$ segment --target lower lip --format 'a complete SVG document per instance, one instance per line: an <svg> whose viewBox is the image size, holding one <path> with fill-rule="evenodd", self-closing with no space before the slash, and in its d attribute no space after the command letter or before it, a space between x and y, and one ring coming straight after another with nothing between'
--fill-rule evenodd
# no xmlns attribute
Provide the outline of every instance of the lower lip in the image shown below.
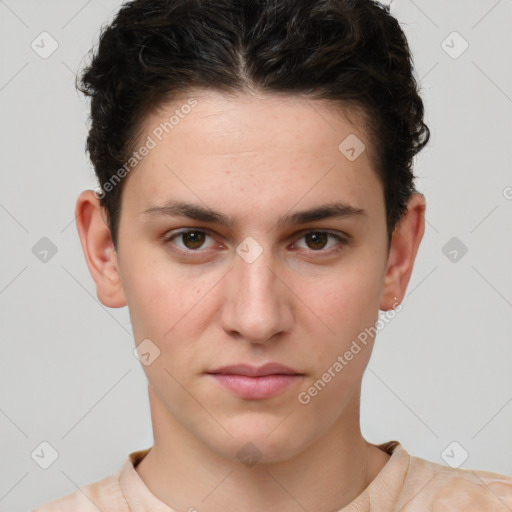
<svg viewBox="0 0 512 512"><path fill-rule="evenodd" d="M302 375L294 375L276 374L264 376L254 377L230 374L210 374L222 385L244 399L254 400L270 398L277 395L296 382L302 379Z"/></svg>

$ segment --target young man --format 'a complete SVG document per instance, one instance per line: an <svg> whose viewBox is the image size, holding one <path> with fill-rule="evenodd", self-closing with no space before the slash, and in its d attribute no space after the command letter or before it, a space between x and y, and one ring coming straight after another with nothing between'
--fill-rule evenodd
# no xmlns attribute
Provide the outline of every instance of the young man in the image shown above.
<svg viewBox="0 0 512 512"><path fill-rule="evenodd" d="M371 354L379 310L392 312L404 297L424 228L425 199L413 188L412 158L429 140L404 34L386 8L369 0L215 0L135 0L124 5L111 25L103 31L98 51L82 78L81 90L92 97L88 147L101 187L81 193L76 206L78 232L100 301L109 308L128 306L136 345L147 377L155 446L129 454L120 472L39 508L35 512L66 511L278 511L512 510L512 478L486 472L449 468L409 455L397 441L373 446L362 437L359 422L361 380Z"/></svg>

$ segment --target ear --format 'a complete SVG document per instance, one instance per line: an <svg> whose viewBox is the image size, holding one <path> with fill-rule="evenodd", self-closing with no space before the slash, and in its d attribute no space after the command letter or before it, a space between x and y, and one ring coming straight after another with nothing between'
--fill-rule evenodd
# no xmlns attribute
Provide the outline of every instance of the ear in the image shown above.
<svg viewBox="0 0 512 512"><path fill-rule="evenodd" d="M417 252L424 233L426 203L423 195L413 192L408 204L408 209L395 228L392 238L384 280L384 286L380 306L381 310L386 311L395 308L403 299L409 282Z"/></svg>
<svg viewBox="0 0 512 512"><path fill-rule="evenodd" d="M75 213L78 232L88 268L96 284L97 298L107 307L116 308L125 306L126 302L118 268L118 261L106 220L106 215L98 199L92 190L85 190L79 195L76 205Z"/></svg>

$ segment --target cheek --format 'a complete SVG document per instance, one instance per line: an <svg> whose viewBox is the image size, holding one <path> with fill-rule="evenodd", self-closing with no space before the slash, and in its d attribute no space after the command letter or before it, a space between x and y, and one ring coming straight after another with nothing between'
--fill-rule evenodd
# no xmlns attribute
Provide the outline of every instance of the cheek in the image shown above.
<svg viewBox="0 0 512 512"><path fill-rule="evenodd" d="M193 368L198 348L192 341L200 338L204 327L205 309L214 295L209 293L218 279L213 276L205 278L185 274L179 266L153 259L150 264L144 263L147 259L131 257L130 261L125 260L125 274L127 278L123 283L136 344L145 339L150 339L160 350L159 362L165 363L166 368L181 373L185 367Z"/></svg>
<svg viewBox="0 0 512 512"><path fill-rule="evenodd" d="M157 261L144 257L144 254L136 254L132 252L123 262L122 270L123 286L136 342L143 338L161 339L164 333L177 321L176 317L180 314L183 308L179 301L183 294L179 287L181 282L169 274L169 269Z"/></svg>
<svg viewBox="0 0 512 512"><path fill-rule="evenodd" d="M324 328L326 333L344 337L348 334L354 334L354 329L360 329L375 321L377 317L382 287L382 277L370 266L362 265L354 268L347 268L337 271L332 271L327 279L319 279L315 286L309 283L300 291L300 296L305 298L304 302L310 307L325 324Z"/></svg>
<svg viewBox="0 0 512 512"><path fill-rule="evenodd" d="M371 330L378 318L379 305L382 286L382 278L375 260L370 261L362 256L357 264L344 266L331 271L328 278L318 279L316 286L304 284L298 294L315 314L303 317L303 328L307 330L308 357L317 374L315 378L321 378L324 373L331 369L331 374L325 376L325 380L333 379L328 386L331 392L322 393L325 398L337 389L337 393L344 394L348 384L361 378L371 354L372 345ZM338 356L342 356L342 363L338 361ZM332 379L332 373L337 376ZM340 364L344 367L340 371Z"/></svg>

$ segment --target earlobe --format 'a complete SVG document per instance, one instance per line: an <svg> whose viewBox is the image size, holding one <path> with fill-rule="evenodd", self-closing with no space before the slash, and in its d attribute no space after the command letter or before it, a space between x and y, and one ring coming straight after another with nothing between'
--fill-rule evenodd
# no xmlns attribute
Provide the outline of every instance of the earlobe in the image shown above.
<svg viewBox="0 0 512 512"><path fill-rule="evenodd" d="M77 227L82 247L88 268L96 284L97 296L101 303L108 307L115 308L126 306L126 301L119 272L117 255L112 242L110 232L106 223L106 218L99 201L92 190L85 190L78 197L75 212Z"/></svg>
<svg viewBox="0 0 512 512"><path fill-rule="evenodd" d="M415 260L424 232L426 203L423 195L414 192L409 201L407 211L397 225L393 233L384 280L384 287L380 305L381 310L386 311L395 308L403 300L412 272Z"/></svg>

